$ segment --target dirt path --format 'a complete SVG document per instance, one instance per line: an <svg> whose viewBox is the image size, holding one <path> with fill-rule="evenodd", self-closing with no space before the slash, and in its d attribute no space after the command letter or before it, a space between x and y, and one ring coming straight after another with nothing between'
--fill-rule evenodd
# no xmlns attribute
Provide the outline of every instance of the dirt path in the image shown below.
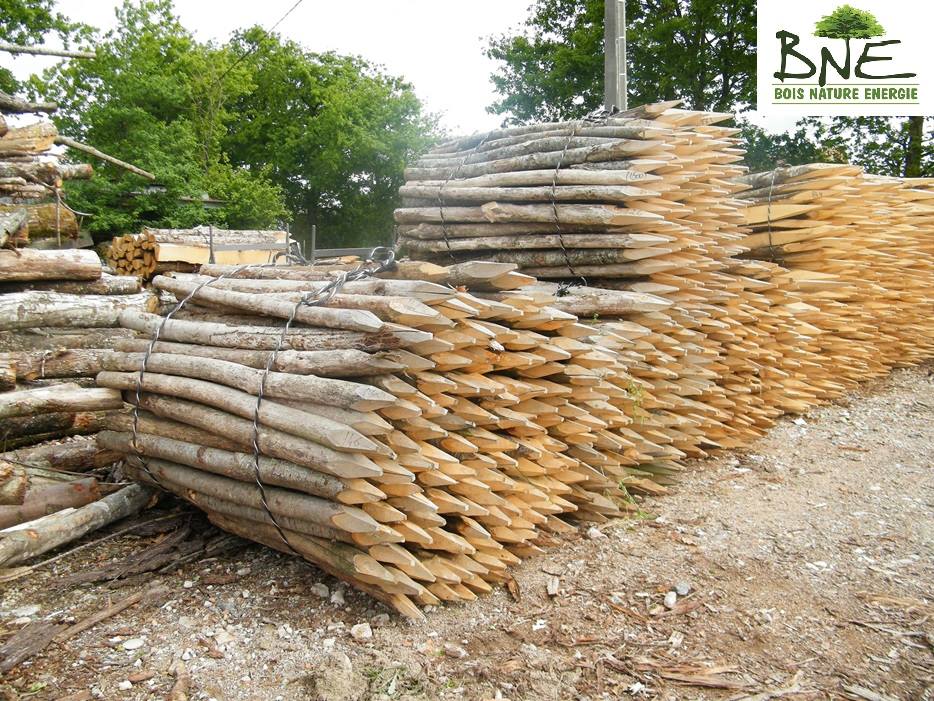
<svg viewBox="0 0 934 701"><path fill-rule="evenodd" d="M802 421L786 420L749 452L702 463L688 472L674 495L641 504L640 518L579 536L516 569L520 601L501 589L473 604L430 611L427 625L410 625L294 560L251 546L216 559L194 563L160 579L170 588L168 598L128 611L21 666L9 679L22 698L53 699L84 689L106 699L164 698L176 679L168 668L182 657L190 675L189 698L224 701L290 699L666 699L934 699L934 375L929 367L898 372L843 405L820 409ZM107 585L54 589L61 577L101 563L139 543L126 538L69 559L6 590L0 601L0 630L15 630L12 611L36 619L86 614L105 604ZM117 599L153 582L152 578L121 584L110 595ZM373 638L355 641L349 628L369 621Z"/></svg>

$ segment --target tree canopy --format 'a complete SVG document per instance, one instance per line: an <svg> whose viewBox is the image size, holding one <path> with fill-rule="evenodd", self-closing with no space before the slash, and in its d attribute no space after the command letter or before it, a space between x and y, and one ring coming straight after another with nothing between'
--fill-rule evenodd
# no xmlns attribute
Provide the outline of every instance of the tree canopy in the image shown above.
<svg viewBox="0 0 934 701"><path fill-rule="evenodd" d="M718 110L745 109L754 104L755 84L756 0L627 0L627 21L629 98L632 105L672 99L683 99L689 108ZM486 53L501 64L491 79L501 98L488 109L510 123L576 118L603 105L604 0L537 0L525 25L514 33L491 38Z"/></svg>
<svg viewBox="0 0 934 701"><path fill-rule="evenodd" d="M884 35L885 30L872 13L845 4L839 7L830 14L818 21L816 25L815 36L828 38L845 39L867 39Z"/></svg>
<svg viewBox="0 0 934 701"><path fill-rule="evenodd" d="M55 0L1 0L0 5L0 41L28 46L38 45L43 43L47 36L54 35L66 41L82 27L70 22L61 14L54 10ZM6 67L0 67L0 90L9 93L18 92L23 86Z"/></svg>
<svg viewBox="0 0 934 701"><path fill-rule="evenodd" d="M294 42L282 41L256 28L237 35L231 43L232 51L246 58L241 64L250 76L251 90L239 93L229 104L238 117L237 126L228 130L222 142L233 163L250 169L269 167L269 177L285 194L286 203L300 225L317 224L322 245L345 246L384 243L391 238L393 212L405 165L430 146L435 120L426 115L410 84L388 75L358 57L308 52Z"/></svg>
<svg viewBox="0 0 934 701"><path fill-rule="evenodd" d="M291 221L302 227L318 224L321 245L349 246L388 241L392 230L392 212L406 159L427 147L433 126L408 83L380 72L362 59L332 54L315 54L255 26L223 44L197 41L175 15L171 0L126 0L117 12L117 27L90 40L98 55L93 59L61 63L30 83L34 94L59 101L61 108L54 118L61 132L155 173L157 187L112 166L96 163L97 176L88 182L68 182L66 189L71 206L94 215L85 226L102 237L137 230L144 225L184 227L207 222L237 228L269 227ZM205 196L223 201L219 207L206 209L198 201Z"/></svg>

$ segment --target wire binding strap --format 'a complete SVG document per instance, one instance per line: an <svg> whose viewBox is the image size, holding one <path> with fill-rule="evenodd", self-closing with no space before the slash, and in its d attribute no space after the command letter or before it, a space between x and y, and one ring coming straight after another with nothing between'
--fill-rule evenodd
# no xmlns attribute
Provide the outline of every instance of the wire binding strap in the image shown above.
<svg viewBox="0 0 934 701"><path fill-rule="evenodd" d="M449 238L447 224L445 218L444 210L443 191L450 181L456 178L460 171L488 140L492 132L487 132L480 140L467 154L463 159L449 174L447 178L439 185L437 194L439 213L442 234L448 255L453 263L457 263Z"/></svg>
<svg viewBox="0 0 934 701"><path fill-rule="evenodd" d="M251 443L253 450L254 479L259 490L263 510L285 544L295 554L301 556L288 540L282 527L270 509L265 486L260 475L260 413L269 374L275 366L275 362L298 312L302 306L320 306L328 304L347 282L363 279L393 268L396 258L392 250L379 247L372 250L366 261L353 271L340 273L337 278L318 290L306 293L293 308L278 338L276 346L268 358L263 373L253 414ZM131 445L139 457L144 457L138 445L140 407L143 382L150 358L160 337L170 319L204 288L226 278L234 276L247 269L277 267L273 264L246 264L204 281L195 287L168 312L156 330L145 352L135 386L135 399L133 413L133 433ZM152 481L160 487L170 492L150 469L145 460L140 460L143 469ZM305 263L303 259L289 257L294 262Z"/></svg>

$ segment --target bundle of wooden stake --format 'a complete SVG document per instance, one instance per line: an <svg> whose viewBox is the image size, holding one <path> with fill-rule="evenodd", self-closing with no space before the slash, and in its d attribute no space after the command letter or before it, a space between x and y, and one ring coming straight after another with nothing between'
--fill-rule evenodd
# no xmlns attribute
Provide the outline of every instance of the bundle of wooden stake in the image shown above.
<svg viewBox="0 0 934 701"><path fill-rule="evenodd" d="M212 262L237 265L266 263L271 261L277 252L287 251L288 232L281 231L227 230L198 227L194 229L145 229L138 235L127 234L113 239L107 253L108 262L117 274L138 276L147 279L158 273L177 271L193 272L202 264Z"/></svg>
<svg viewBox="0 0 934 701"><path fill-rule="evenodd" d="M390 277L347 282L324 306L300 305L303 296L320 290L336 272L318 267L257 267L239 270L205 265L201 275L157 276L153 285L188 300L168 319L132 311L121 314L122 326L140 332L140 338L120 341L97 378L99 386L119 390L138 413L117 418L98 438L103 447L123 452L135 477L181 495L204 510L219 527L303 557L413 617L420 617L419 605L472 599L508 578L507 567L572 527L561 516L598 523L627 509L625 486L661 489L633 467L652 446L635 431L639 399L635 379L619 372L620 354L587 340L595 329L521 291L535 281L502 264L470 263L447 268L401 263ZM648 295L611 291L620 307L666 304Z"/></svg>

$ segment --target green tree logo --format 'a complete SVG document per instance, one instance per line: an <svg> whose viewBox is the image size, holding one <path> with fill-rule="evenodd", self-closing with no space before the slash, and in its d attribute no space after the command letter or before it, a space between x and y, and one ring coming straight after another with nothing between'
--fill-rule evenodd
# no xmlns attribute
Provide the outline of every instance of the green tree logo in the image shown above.
<svg viewBox="0 0 934 701"><path fill-rule="evenodd" d="M829 15L825 16L817 22L814 35L818 37L841 39L845 39L847 50L847 59L845 65L850 66L850 39L867 39L885 35L885 30L874 15L867 11L861 10L846 4L839 7Z"/></svg>

